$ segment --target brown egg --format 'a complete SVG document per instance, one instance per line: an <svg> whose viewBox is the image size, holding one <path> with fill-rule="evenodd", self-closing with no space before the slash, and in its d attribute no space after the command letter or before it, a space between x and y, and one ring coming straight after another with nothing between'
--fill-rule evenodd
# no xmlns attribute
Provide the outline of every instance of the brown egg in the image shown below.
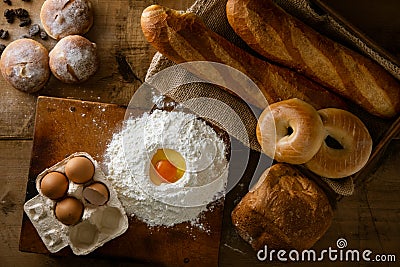
<svg viewBox="0 0 400 267"><path fill-rule="evenodd" d="M93 164L92 161L87 158L83 156L78 156L70 159L65 166L65 173L68 178L72 181L79 184L85 183L92 179L93 175L94 175L95 169Z"/></svg>
<svg viewBox="0 0 400 267"><path fill-rule="evenodd" d="M99 182L96 182L84 188L83 193L83 197L90 203L98 206L103 205L108 201L109 197L109 193L108 189L104 184Z"/></svg>
<svg viewBox="0 0 400 267"><path fill-rule="evenodd" d="M55 215L57 219L61 222L66 225L71 225L75 224L79 222L83 214L84 207L81 201L73 197L68 197L56 203L55 210Z"/></svg>
<svg viewBox="0 0 400 267"><path fill-rule="evenodd" d="M53 200L56 200L62 198L67 192L69 184L67 177L63 174L59 172L49 172L41 179L40 184L40 189L43 195Z"/></svg>

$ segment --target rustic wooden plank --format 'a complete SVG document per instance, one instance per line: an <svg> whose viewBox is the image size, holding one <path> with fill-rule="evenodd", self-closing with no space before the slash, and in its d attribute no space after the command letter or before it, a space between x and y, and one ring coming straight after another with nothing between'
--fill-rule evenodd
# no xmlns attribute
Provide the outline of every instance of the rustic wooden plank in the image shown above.
<svg viewBox="0 0 400 267"><path fill-rule="evenodd" d="M3 173L0 177L0 215L0 223L2 226L0 232L0 237L2 241L0 245L0 258L1 266L30 266L34 267L38 266L80 266L84 265L109 266L115 262L115 259L98 259L84 257L64 256L62 258L54 257L50 257L43 255L30 253L26 253L18 251L18 243L23 211L22 209L25 197L25 191L32 145L32 141L20 141L4 140L0 142L0 173ZM146 264L134 263L122 258L117 261L125 266L147 266Z"/></svg>
<svg viewBox="0 0 400 267"><path fill-rule="evenodd" d="M0 138L31 138L33 131L33 124L36 96L20 92L7 84L0 74ZM30 17L33 23L40 23L39 13L43 0L24 2L20 1L13 1L13 6L9 7L8 5L4 4L1 5L0 13L2 14L6 8L23 8L29 11ZM0 28L10 31L10 37L6 40L1 40L1 43L7 45L12 41L21 38L22 35L27 34L29 28L17 26L19 23L17 19L12 25L7 23L3 16L0 22ZM55 44L50 38L48 41L39 41L48 48L50 48ZM40 40L40 38L35 38L35 40Z"/></svg>
<svg viewBox="0 0 400 267"><path fill-rule="evenodd" d="M11 266L18 262L24 262L20 259L21 255L18 251L18 242L17 242L20 230L20 224L22 217L22 206L24 202L24 198L26 185L30 154L32 142L30 141L0 141L0 185L0 225L2 225L0 232L0 239L4 241L0 243L0 258L3 266Z"/></svg>
<svg viewBox="0 0 400 267"><path fill-rule="evenodd" d="M399 176L400 150L400 140L393 140L389 145L385 159L382 163L381 167L374 173L372 174L366 189L368 207L374 220L374 225L379 237L378 241L381 246L381 252L394 252L398 251L398 246L400 238L400 200L399 193L400 189Z"/></svg>
<svg viewBox="0 0 400 267"><path fill-rule="evenodd" d="M2 175L0 177L0 226L1 224L0 233L0 260L1 266L28 266L32 267L49 266L80 266L84 265L109 266L114 262L112 260L74 257L59 258L49 257L45 255L20 252L18 249L19 238L23 211L22 209L25 197L25 190L30 159L30 155L32 146L32 141L20 140L2 140L0 143L0 172ZM132 263L128 266L143 266L140 264L134 264ZM121 260L121 264L128 261Z"/></svg>
<svg viewBox="0 0 400 267"><path fill-rule="evenodd" d="M146 41L141 31L140 24L140 16L143 9L154 2L150 0L135 1L129 0L112 1L100 0L92 0L95 12L94 25L85 36L97 44L101 64L99 69L91 79L84 83L77 85L70 85L62 83L52 76L45 88L33 95L22 93L11 87L0 76L0 138L32 138L33 128L34 109L36 102L36 96L40 95L78 99L123 105L127 105L133 94L143 81L152 57L155 52ZM39 16L40 8L44 0L37 0L29 2L14 1L12 8L23 7L29 11L32 22L41 25ZM0 19L0 28L10 30L10 39L0 42L6 44L19 38L27 32L27 28L18 27L18 23L8 24L5 19ZM195 0L162 0L158 2L178 9L187 9ZM33 38L40 42L51 51L56 42L51 39L44 41L38 37ZM1 13L9 6L3 3Z"/></svg>
<svg viewBox="0 0 400 267"><path fill-rule="evenodd" d="M345 238L348 244L347 249L357 249L361 251L368 249L372 250L374 254L397 254L400 237L400 201L398 177L398 165L400 161L400 140L393 140L383 156L382 162L378 169L373 173L369 183L365 183L358 187L352 196L343 198L337 205L332 224L325 235L312 248L319 252L330 247L336 249L336 241L340 238ZM266 266L267 262L261 262L257 260L255 251L236 234L230 220L230 214L236 203L240 201L241 191L245 191L247 186L243 185L234 190L227 196L224 213L223 228L220 252L220 266ZM349 262L332 262L327 259L323 262L325 266L349 266ZM273 266L286 266L288 265L275 261ZM295 266L310 266L310 263L304 262ZM365 266L361 263L354 263L354 266Z"/></svg>
<svg viewBox="0 0 400 267"><path fill-rule="evenodd" d="M330 246L334 247L337 239L344 236L347 240L349 248L360 249L373 248L376 253L397 253L399 236L400 202L398 176L398 169L400 142L396 140L391 143L384 157L385 159L379 169L374 173L370 183L357 189L353 196L344 198L338 205L333 224L326 234L315 246L316 250L326 248ZM99 266L109 266L116 260L98 259L83 257L66 257L60 258L22 252L18 252L18 244L25 190L32 146L32 141L21 141L3 140L0 144L0 173L3 173L0 177L0 223L2 227L0 231L0 237L3 241L0 245L0 259L3 266L66 266L95 264ZM230 217L225 215L223 236L220 251L220 266L265 266L265 262L260 263L256 259L255 252L232 231L228 234L226 230L230 221ZM118 264L125 266L137 266L124 259L118 259ZM332 263L326 262L324 266L349 266L344 263ZM300 266L307 266L307 264L300 264ZM225 213L229 215L230 210Z"/></svg>
<svg viewBox="0 0 400 267"><path fill-rule="evenodd" d="M0 266L8 267L9 266L28 266L32 267L53 266L81 266L85 265L90 266L94 265L99 266L109 266L116 261L108 259L99 259L80 257L68 257L60 258L50 257L40 254L20 252L18 247L20 234L23 210L23 204L25 200L25 191L32 146L32 141L26 140L0 140L0 214L0 241ZM144 266L141 264L129 263L127 266ZM122 259L118 262L121 264L125 263L128 264L128 261Z"/></svg>
<svg viewBox="0 0 400 267"><path fill-rule="evenodd" d="M27 192L27 200L38 194L34 185L37 175L45 169L60 161L67 155L81 151L87 152L100 163L104 160L104 152L114 133L121 129L126 109L117 105L56 98L40 97L38 103L35 124L35 129ZM221 234L223 201L213 203L213 208L204 213L200 221L206 225L207 232L188 223L181 223L168 228L164 227L149 228L147 224L134 218L129 218L129 228L123 235L107 243L102 247L93 252L92 255L102 256L130 258L138 261L142 261L169 266L216 266L218 261L219 242ZM39 253L49 253L27 217L23 216L20 244L20 250ZM70 249L66 247L56 255L71 255Z"/></svg>
<svg viewBox="0 0 400 267"><path fill-rule="evenodd" d="M140 83L130 75L118 70L117 57L128 64L138 78L143 78L151 57L154 52L146 43L137 27L138 15L143 8L155 1L129 1L92 1L101 8L96 13L95 27L86 36L101 45L104 40L110 47L100 45L104 64L94 78L98 82L98 86L91 85L90 82L77 86L65 86L52 78L47 88L35 95L28 95L17 91L5 84L0 76L0 139L16 138L21 139L32 138L34 113L37 95L68 97L121 104L126 104ZM399 230L399 200L398 169L400 141L393 141L388 147L381 166L372 176L370 182L359 187L353 196L342 199L335 214L334 222L328 232L316 245L317 250L330 246L334 247L337 238L346 237L351 248L363 248L370 247L388 253L398 252ZM31 141L0 141L0 213L0 224L4 225L0 231L0 236L3 241L0 245L0 266L76 266L86 265L109 266L117 262L113 260L97 259L82 257L68 257L56 258L35 254L18 252L18 244L24 192L30 159ZM224 219L224 236L220 251L220 266L248 266L252 265L265 266L266 262L260 263L255 258L255 253L231 230L227 231L230 221L229 210L227 210ZM190 6L191 1L162 0L158 2L177 9ZM26 2L13 0L14 7L26 7L30 12L35 5L41 5L42 0ZM10 41L26 30L15 25L9 25L0 19L1 28L18 30L11 35ZM136 264L118 258L118 265L127 266L136 266ZM331 263L327 262L326 266L348 266L347 263ZM110 22L116 25L111 31L107 31ZM34 24L38 22L37 16L31 12ZM43 42L46 46L51 47L51 43ZM394 37L388 34L389 41Z"/></svg>

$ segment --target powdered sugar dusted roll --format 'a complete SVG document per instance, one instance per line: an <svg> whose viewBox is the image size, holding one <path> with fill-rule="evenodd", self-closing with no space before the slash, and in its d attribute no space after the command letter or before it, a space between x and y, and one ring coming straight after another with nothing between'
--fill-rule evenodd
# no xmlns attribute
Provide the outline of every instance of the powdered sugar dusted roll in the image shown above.
<svg viewBox="0 0 400 267"><path fill-rule="evenodd" d="M93 11L91 2L87 0L46 0L42 6L40 16L43 27L49 36L55 39L60 39L69 35L84 34L89 31L93 23Z"/></svg>
<svg viewBox="0 0 400 267"><path fill-rule="evenodd" d="M96 44L81 36L77 35L71 35L60 40L49 54L50 58L49 62L50 68L55 77L61 81L67 83L79 83L85 81L95 73L98 67L98 61Z"/></svg>
<svg viewBox="0 0 400 267"><path fill-rule="evenodd" d="M15 88L24 92L31 93L38 91L45 85L50 76L50 72L48 64L49 62L48 52L46 48L38 42L30 39L19 39L9 44L3 52L1 57L0 64L1 72L6 81L10 83Z"/></svg>

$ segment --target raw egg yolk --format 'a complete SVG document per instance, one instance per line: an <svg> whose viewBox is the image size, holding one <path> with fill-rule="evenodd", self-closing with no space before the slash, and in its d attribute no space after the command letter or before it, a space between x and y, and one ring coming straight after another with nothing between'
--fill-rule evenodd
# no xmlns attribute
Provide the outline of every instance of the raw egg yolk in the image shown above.
<svg viewBox="0 0 400 267"><path fill-rule="evenodd" d="M159 185L162 183L174 183L181 179L185 172L186 168L186 164L185 160L181 154L175 150L171 149L163 148L165 149L158 149L151 159L151 164L149 172L150 179L155 185Z"/></svg>
<svg viewBox="0 0 400 267"><path fill-rule="evenodd" d="M177 181L178 180L176 176L177 172L177 169L170 161L166 160L161 160L157 162L155 166L155 169L157 172L161 177L169 182L173 183Z"/></svg>

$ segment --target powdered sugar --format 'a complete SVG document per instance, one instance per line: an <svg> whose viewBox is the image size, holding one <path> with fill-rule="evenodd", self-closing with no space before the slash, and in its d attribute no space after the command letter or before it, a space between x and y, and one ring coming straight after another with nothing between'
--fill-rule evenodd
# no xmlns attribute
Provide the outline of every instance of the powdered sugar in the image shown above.
<svg viewBox="0 0 400 267"><path fill-rule="evenodd" d="M89 30L93 23L93 10L91 2L87 0L46 0L43 4L40 15L43 26L46 32L55 39L60 39L69 35L79 34L83 35Z"/></svg>
<svg viewBox="0 0 400 267"><path fill-rule="evenodd" d="M228 173L228 164L226 158L225 144L212 128L192 114L181 112L169 112L156 110L150 114L145 113L142 117L127 120L122 130L114 135L106 151L106 167L108 171L108 178L118 193L120 199L127 213L136 216L151 226L162 225L168 226L187 221L196 222L200 214L205 211L208 204L224 195ZM174 149L181 154L186 162L186 170L181 179L174 183L163 183L159 186L154 185L149 178L149 171L152 156L160 149Z"/></svg>
<svg viewBox="0 0 400 267"><path fill-rule="evenodd" d="M82 82L86 80L96 72L98 65L97 49L96 44L81 36L77 35L70 35L60 40L49 54L50 58L50 68L55 76L62 81L71 83Z"/></svg>

